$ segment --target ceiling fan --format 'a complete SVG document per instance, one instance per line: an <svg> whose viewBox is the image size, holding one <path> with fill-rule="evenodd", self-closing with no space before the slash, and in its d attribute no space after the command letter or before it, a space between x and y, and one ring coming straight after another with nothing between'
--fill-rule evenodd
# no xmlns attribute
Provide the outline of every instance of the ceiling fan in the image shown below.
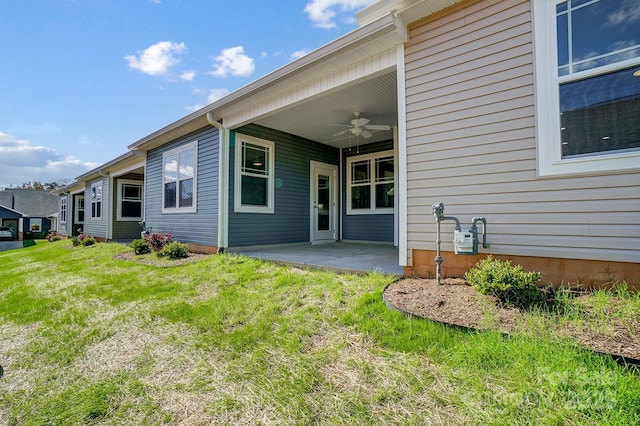
<svg viewBox="0 0 640 426"><path fill-rule="evenodd" d="M335 137L345 135L352 136L350 135L361 136L366 139L370 138L373 134L371 132L391 130L391 125L384 125L368 124L370 120L361 116L361 112L357 111L354 114L355 118L351 120L349 125L343 125L337 124L332 126L343 126L348 128L332 136Z"/></svg>

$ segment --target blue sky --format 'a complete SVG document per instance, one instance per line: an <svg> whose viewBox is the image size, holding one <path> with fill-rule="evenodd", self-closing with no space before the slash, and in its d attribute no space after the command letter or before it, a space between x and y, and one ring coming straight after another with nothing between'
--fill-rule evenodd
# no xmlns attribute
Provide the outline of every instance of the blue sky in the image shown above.
<svg viewBox="0 0 640 426"><path fill-rule="evenodd" d="M71 179L125 152L128 145L218 98L355 29L355 11L373 2L368 0L231 0L0 0L0 178L0 187L21 184L28 181L50 182Z"/></svg>

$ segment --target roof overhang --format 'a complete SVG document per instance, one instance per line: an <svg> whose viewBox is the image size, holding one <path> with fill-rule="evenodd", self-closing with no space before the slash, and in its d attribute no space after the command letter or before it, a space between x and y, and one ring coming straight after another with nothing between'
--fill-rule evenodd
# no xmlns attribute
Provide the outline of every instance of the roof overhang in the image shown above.
<svg viewBox="0 0 640 426"><path fill-rule="evenodd" d="M142 152L136 151L129 151L124 154L80 176L76 177L76 181L82 183L110 175L111 176L116 176L131 172L143 172L146 159L146 155Z"/></svg>
<svg viewBox="0 0 640 426"><path fill-rule="evenodd" d="M356 64L363 64L370 58L378 55L395 56L395 47L405 42L407 35L407 24L391 13L379 18L292 62L239 89L199 110L188 115L129 145L130 150L148 151L181 137L210 125L205 117L209 112L215 120L222 121L225 126L233 129L250 122L255 122L278 111L274 110L251 111L247 114L247 108L268 103L269 99L285 96L303 86L319 80L325 75L342 70L346 72ZM386 72L395 72L395 63L389 63ZM354 111L350 111L348 116L341 115L341 121L350 120ZM306 99L296 99L297 105L317 96L316 94ZM281 105L281 109L288 108L292 105ZM366 68L366 64L359 67Z"/></svg>
<svg viewBox="0 0 640 426"><path fill-rule="evenodd" d="M455 4L466 0L379 0L364 8L356 13L356 18L360 26L364 26L381 18L390 14L397 17L408 24L410 24L428 16L432 15Z"/></svg>

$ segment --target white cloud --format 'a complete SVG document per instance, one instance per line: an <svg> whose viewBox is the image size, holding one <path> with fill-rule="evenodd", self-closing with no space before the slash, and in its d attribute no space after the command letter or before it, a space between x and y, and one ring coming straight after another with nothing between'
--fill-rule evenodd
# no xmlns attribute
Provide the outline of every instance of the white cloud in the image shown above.
<svg viewBox="0 0 640 426"><path fill-rule="evenodd" d="M207 104L198 104L191 106L187 106L185 109L188 111L193 112L200 109L209 104L225 96L229 93L228 89L219 88L217 89L212 89L209 93L207 99Z"/></svg>
<svg viewBox="0 0 640 426"><path fill-rule="evenodd" d="M373 3L374 0L313 0L305 6L304 11L315 26L328 29L336 26L334 19L339 11L340 13L351 12Z"/></svg>
<svg viewBox="0 0 640 426"><path fill-rule="evenodd" d="M194 71L184 71L180 76L181 79L185 81L193 81L194 77L195 79L196 72Z"/></svg>
<svg viewBox="0 0 640 426"><path fill-rule="evenodd" d="M294 52L290 55L290 59L293 60L294 60L306 55L312 51L309 49L303 49Z"/></svg>
<svg viewBox="0 0 640 426"><path fill-rule="evenodd" d="M48 182L71 178L79 175L98 166L98 163L84 162L74 157L61 155L51 148L33 145L27 139L19 139L0 131L0 185L4 186L13 184L18 185L28 181L39 181Z"/></svg>
<svg viewBox="0 0 640 426"><path fill-rule="evenodd" d="M243 46L234 47L222 50L221 54L215 58L216 63L214 66L214 70L208 74L218 77L226 77L227 75L248 77L252 74L255 68L254 60L245 54Z"/></svg>
<svg viewBox="0 0 640 426"><path fill-rule="evenodd" d="M640 4L635 0L631 1L627 0L621 3L619 8L614 12L608 15L605 26L612 27L616 27L620 25L629 25L640 21Z"/></svg>
<svg viewBox="0 0 640 426"><path fill-rule="evenodd" d="M138 56L130 55L125 56L130 68L138 70L146 74L153 75L159 75L166 74L170 68L181 61L173 55L179 54L185 51L186 47L184 43L178 43L167 41L162 41L150 46L146 49L138 52Z"/></svg>

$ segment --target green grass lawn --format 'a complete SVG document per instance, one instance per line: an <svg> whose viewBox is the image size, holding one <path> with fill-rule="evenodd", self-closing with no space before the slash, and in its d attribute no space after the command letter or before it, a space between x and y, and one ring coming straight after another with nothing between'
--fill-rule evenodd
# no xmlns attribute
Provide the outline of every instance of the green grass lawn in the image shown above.
<svg viewBox="0 0 640 426"><path fill-rule="evenodd" d="M640 424L640 374L607 358L581 349L572 342L533 336L505 337L499 333L462 331L423 320L411 320L386 308L380 294L393 278L379 274L359 276L289 268L234 255L216 255L196 263L163 268L114 259L114 255L131 249L114 243L72 248L70 241L40 242L33 247L0 253L0 364L4 370L0 383L0 424L51 425L98 424L271 424L275 425L302 424L417 424Z"/></svg>

